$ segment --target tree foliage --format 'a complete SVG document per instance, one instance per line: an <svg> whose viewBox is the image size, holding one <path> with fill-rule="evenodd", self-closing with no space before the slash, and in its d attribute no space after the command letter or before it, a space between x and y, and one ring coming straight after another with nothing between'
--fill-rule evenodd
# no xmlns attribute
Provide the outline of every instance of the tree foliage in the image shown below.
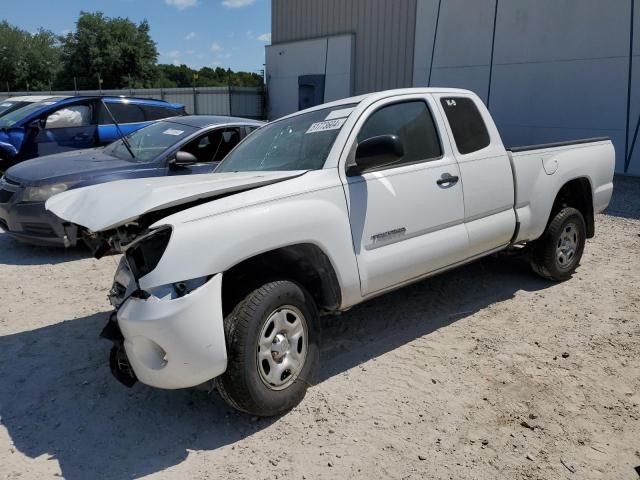
<svg viewBox="0 0 640 480"><path fill-rule="evenodd" d="M150 87L156 75L156 64L158 53L155 44L149 34L150 28L148 23L144 21L137 25L125 18L109 18L100 13L81 12L76 27L76 31L67 35L62 46L61 60L64 66L60 80L66 83L75 76L79 88L96 88L100 79L103 85L112 88L135 87Z"/></svg>
<svg viewBox="0 0 640 480"><path fill-rule="evenodd" d="M11 25L6 21L1 21L0 26L0 80L2 84L0 88L45 90L50 88L60 68L60 38L47 30L41 29L33 34Z"/></svg>
<svg viewBox="0 0 640 480"><path fill-rule="evenodd" d="M70 90L76 85L78 89L106 89L164 87L217 86L262 86L262 77L256 73L246 72L234 72L229 69L205 67L197 71L185 65L157 65L158 51L150 35L150 26L146 20L136 24L128 19L119 17L111 18L99 12L93 13L82 11L74 31L62 36L56 36L52 32L42 29L33 34L12 25L5 21L0 22L0 89L21 90L47 90L51 89Z"/></svg>
<svg viewBox="0 0 640 480"><path fill-rule="evenodd" d="M154 86L166 88L175 87L185 87L196 86L200 87L211 86L262 86L263 80L259 74L251 72L234 72L229 69L204 67L199 70L195 70L183 64L178 66L172 65L158 65L159 76Z"/></svg>

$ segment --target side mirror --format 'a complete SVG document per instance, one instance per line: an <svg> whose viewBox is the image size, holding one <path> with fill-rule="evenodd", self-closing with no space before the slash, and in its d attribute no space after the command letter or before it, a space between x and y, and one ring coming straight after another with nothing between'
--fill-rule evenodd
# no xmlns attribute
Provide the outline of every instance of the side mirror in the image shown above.
<svg viewBox="0 0 640 480"><path fill-rule="evenodd" d="M178 151L173 159L169 160L169 165L173 167L173 166L177 167L191 165L199 162L196 156L188 152L184 151Z"/></svg>
<svg viewBox="0 0 640 480"><path fill-rule="evenodd" d="M397 135L388 134L369 138L361 142L356 149L355 160L355 165L350 167L347 173L350 176L359 175L364 172L371 169L391 164L404 156L404 149L402 143Z"/></svg>

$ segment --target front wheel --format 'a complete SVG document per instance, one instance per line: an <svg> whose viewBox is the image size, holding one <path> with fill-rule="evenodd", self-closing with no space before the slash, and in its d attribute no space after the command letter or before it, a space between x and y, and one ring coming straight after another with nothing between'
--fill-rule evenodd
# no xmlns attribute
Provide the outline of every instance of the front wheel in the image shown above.
<svg viewBox="0 0 640 480"><path fill-rule="evenodd" d="M216 385L220 394L229 405L239 410L258 416L271 416L286 412L302 400L316 368L318 353L316 332L318 313L313 299L301 286L289 281L274 281L263 285L246 296L224 320L228 357L228 364L226 372L216 379Z"/></svg>
<svg viewBox="0 0 640 480"><path fill-rule="evenodd" d="M549 280L560 281L568 279L575 271L580 262L584 250L586 239L586 226L583 215L576 209L567 207L558 212L552 220L541 238L535 242L531 258L531 266L537 274Z"/></svg>

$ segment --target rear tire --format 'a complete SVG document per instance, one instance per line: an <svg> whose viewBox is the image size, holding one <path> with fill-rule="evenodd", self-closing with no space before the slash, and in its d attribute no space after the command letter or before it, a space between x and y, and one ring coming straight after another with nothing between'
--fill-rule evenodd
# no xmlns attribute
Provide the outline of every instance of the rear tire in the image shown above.
<svg viewBox="0 0 640 480"><path fill-rule="evenodd" d="M274 281L263 285L249 293L224 320L228 357L227 371L215 380L217 388L223 399L233 408L258 416L272 416L286 412L302 401L315 372L318 357L317 338L318 313L313 299L304 288L290 281Z"/></svg>
<svg viewBox="0 0 640 480"><path fill-rule="evenodd" d="M534 272L544 278L554 281L562 281L570 278L578 266L583 253L586 241L586 225L583 215L576 209L568 207L559 211L549 224L542 237L534 243L531 258L531 265Z"/></svg>

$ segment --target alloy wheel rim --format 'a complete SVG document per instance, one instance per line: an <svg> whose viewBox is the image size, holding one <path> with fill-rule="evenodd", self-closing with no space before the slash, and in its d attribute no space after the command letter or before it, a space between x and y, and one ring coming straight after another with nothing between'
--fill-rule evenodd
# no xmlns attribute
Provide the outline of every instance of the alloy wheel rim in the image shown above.
<svg viewBox="0 0 640 480"><path fill-rule="evenodd" d="M262 382L269 388L273 390L283 390L292 384L297 378L305 363L307 352L307 342L308 330L305 317L299 309L290 305L286 305L274 310L267 318L262 326L256 347L256 359L258 371Z"/></svg>

